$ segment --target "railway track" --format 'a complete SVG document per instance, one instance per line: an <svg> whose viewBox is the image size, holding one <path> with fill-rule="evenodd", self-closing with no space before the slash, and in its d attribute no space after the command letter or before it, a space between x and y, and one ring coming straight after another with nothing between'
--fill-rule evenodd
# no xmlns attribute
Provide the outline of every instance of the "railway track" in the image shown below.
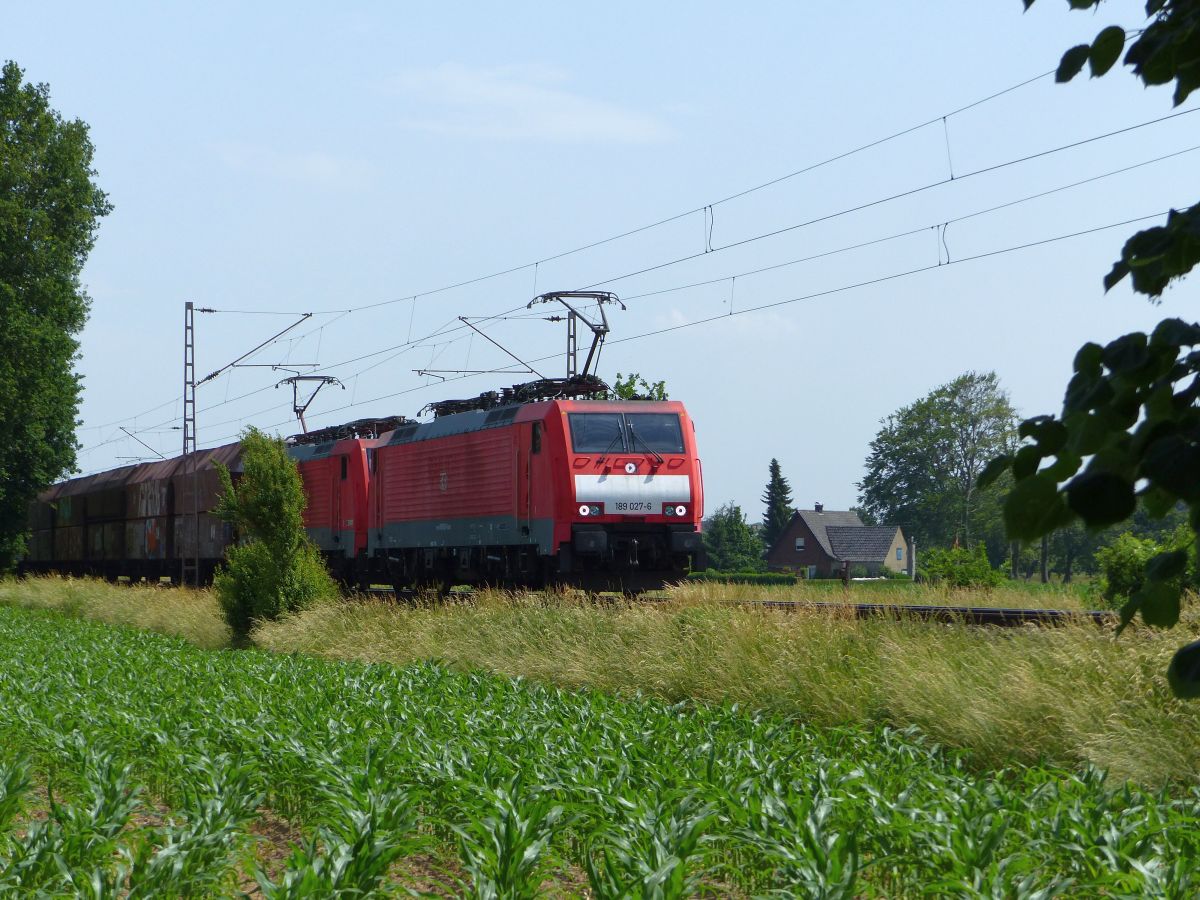
<svg viewBox="0 0 1200 900"><path fill-rule="evenodd" d="M721 601L726 604L746 608L798 611L815 610L833 614L851 612L859 619L886 618L895 620L912 619L941 623L999 627L1017 627L1027 625L1052 626L1088 622L1098 626L1115 625L1119 620L1116 612L1101 610L1079 610L994 607L964 607L960 606L787 600L748 599ZM443 599L451 602L468 600L475 591L455 591ZM617 595L601 595L592 597L597 602L616 602L627 598ZM392 589L373 587L370 593L386 596L394 596ZM662 596L641 596L643 602L666 602L670 598ZM401 598L411 601L418 595L406 593Z"/></svg>
<svg viewBox="0 0 1200 900"><path fill-rule="evenodd" d="M1014 627L1031 624L1038 625L1060 625L1083 622L1090 622L1099 626L1116 624L1119 618L1115 612L1099 610L1077 610L988 607L967 607L936 605L919 605L772 600L727 601L741 607L792 610L822 610L832 613L852 611L858 619L889 618L893 619L912 618L928 621L999 627Z"/></svg>

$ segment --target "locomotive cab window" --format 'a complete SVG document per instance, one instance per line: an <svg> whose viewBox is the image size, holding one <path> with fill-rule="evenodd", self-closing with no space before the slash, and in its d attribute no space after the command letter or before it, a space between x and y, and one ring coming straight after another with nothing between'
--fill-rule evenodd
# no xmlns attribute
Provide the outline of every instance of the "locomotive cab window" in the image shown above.
<svg viewBox="0 0 1200 900"><path fill-rule="evenodd" d="M345 455L340 458L340 480L346 480L348 476L348 459Z"/></svg>
<svg viewBox="0 0 1200 900"><path fill-rule="evenodd" d="M624 423L620 413L568 413L574 453L593 453L624 452L626 448L624 442Z"/></svg>
<svg viewBox="0 0 1200 900"><path fill-rule="evenodd" d="M640 452L682 454L684 450L681 425L678 413L569 413L569 418L573 450L578 453Z"/></svg>
<svg viewBox="0 0 1200 900"><path fill-rule="evenodd" d="M531 443L531 453L536 454L541 452L542 437L541 432L541 422L535 422L532 424Z"/></svg>
<svg viewBox="0 0 1200 900"><path fill-rule="evenodd" d="M678 413L629 413L625 415L630 433L630 445L632 450L642 449L660 453L680 454L684 452L682 434Z"/></svg>

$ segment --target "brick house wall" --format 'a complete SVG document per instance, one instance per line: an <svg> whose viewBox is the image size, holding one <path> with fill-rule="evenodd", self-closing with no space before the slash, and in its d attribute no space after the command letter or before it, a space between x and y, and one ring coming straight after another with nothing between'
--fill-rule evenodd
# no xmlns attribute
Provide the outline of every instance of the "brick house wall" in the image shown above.
<svg viewBox="0 0 1200 900"><path fill-rule="evenodd" d="M767 554L768 568L772 570L808 574L810 567L815 567L814 576L820 578L834 577L840 573L840 564L824 551L816 537L801 517L797 515L791 521L779 539ZM797 541L803 541L803 548L797 549Z"/></svg>

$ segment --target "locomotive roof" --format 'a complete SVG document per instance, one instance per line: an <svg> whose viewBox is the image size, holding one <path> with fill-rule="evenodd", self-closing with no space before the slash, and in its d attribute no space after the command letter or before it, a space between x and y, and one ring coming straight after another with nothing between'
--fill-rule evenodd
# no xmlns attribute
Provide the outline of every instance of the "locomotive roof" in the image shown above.
<svg viewBox="0 0 1200 900"><path fill-rule="evenodd" d="M512 424L522 409L529 408L549 409L550 400L497 407L487 410L475 410L439 417L429 422L409 424L396 429L382 438L381 443L388 445L426 440L466 433Z"/></svg>
<svg viewBox="0 0 1200 900"><path fill-rule="evenodd" d="M398 428L381 438L381 445L389 445L421 441L467 433L508 425L518 420L531 421L544 418L555 406L569 411L582 411L589 412L643 410L669 408L673 410L682 409L678 401L649 401L556 399L506 405L486 410L473 410L439 417L424 423L414 423Z"/></svg>

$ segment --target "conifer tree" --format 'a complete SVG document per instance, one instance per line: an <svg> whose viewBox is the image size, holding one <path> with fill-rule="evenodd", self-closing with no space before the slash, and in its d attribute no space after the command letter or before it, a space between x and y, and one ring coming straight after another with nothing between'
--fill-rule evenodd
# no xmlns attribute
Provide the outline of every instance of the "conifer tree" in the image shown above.
<svg viewBox="0 0 1200 900"><path fill-rule="evenodd" d="M763 541L768 549L772 546L786 528L793 515L793 503L789 482L782 476L781 467L777 459L772 458L769 467L769 480L762 498L766 507L763 523Z"/></svg>

